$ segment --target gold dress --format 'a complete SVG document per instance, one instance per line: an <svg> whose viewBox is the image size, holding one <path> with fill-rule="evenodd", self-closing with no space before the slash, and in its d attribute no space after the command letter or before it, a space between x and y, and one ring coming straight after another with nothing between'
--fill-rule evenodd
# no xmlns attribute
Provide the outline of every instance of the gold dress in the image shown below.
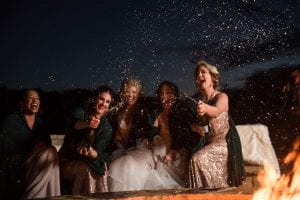
<svg viewBox="0 0 300 200"><path fill-rule="evenodd" d="M195 153L192 157L189 164L189 183L191 188L205 188L209 189L229 187L228 182L228 149L226 139L229 129L229 119L228 112L222 112L218 117L209 119L209 123L210 133L206 137L206 145Z"/></svg>

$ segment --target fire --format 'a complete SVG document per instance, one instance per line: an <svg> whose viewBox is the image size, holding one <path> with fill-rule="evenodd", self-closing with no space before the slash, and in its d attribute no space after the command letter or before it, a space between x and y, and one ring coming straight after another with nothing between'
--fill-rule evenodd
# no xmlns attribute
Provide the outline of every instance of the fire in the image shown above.
<svg viewBox="0 0 300 200"><path fill-rule="evenodd" d="M257 179L261 187L254 193L252 200L300 200L300 155L299 151L300 147L300 137L294 142L292 151L285 157L283 162L288 165L293 165L292 170L278 177L277 176L274 169L269 166L265 166L263 171L259 172Z"/></svg>

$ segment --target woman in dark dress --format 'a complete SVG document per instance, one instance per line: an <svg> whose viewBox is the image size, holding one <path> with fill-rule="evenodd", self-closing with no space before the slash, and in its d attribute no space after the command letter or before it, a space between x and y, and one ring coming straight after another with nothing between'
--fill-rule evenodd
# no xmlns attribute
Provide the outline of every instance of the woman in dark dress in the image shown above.
<svg viewBox="0 0 300 200"><path fill-rule="evenodd" d="M20 199L23 192L23 199L40 198L48 198L52 196L60 196L60 190L58 156L55 147L51 146L51 141L46 129L43 120L37 116L40 106L40 98L38 92L32 89L30 89L25 91L21 102L21 112L9 115L1 126L1 169L4 173L5 187L8 186L4 190L5 194L3 199Z"/></svg>
<svg viewBox="0 0 300 200"><path fill-rule="evenodd" d="M108 156L106 150L107 147L110 143L112 135L112 129L110 124L105 115L109 108L113 97L111 88L106 87L100 87L96 92L92 102L91 107L85 110L82 108L76 108L73 113L74 123L73 132L65 138L64 144L59 152L61 169L62 192L66 194L83 194L101 192L108 192L107 173L106 161Z"/></svg>

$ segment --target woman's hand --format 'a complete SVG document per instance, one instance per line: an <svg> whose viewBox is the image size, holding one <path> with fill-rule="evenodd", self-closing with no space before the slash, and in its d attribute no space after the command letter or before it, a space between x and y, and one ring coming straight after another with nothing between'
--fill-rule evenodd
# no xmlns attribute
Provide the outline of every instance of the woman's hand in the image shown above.
<svg viewBox="0 0 300 200"><path fill-rule="evenodd" d="M166 154L165 158L164 159L164 163L166 163L171 162L176 160L176 151L174 150L170 150L170 152Z"/></svg>
<svg viewBox="0 0 300 200"><path fill-rule="evenodd" d="M77 149L78 153L81 155L88 156L88 155L90 151L90 146L89 148L85 147L83 147L79 146Z"/></svg>
<svg viewBox="0 0 300 200"><path fill-rule="evenodd" d="M197 105L197 111L198 115L202 116L206 114L207 110L207 104L202 101L199 101Z"/></svg>
<svg viewBox="0 0 300 200"><path fill-rule="evenodd" d="M85 120L79 119L75 122L74 127L77 130L81 130L86 128L90 128L95 129L97 128L100 122L100 119L96 118L98 117L93 116L88 119L90 120Z"/></svg>
<svg viewBox="0 0 300 200"><path fill-rule="evenodd" d="M228 96L224 93L222 93L218 92L215 96L215 103L214 105L210 105L201 101L198 102L197 107L197 114L200 116L206 115L209 117L216 117L223 112L228 112L229 107L228 104Z"/></svg>
<svg viewBox="0 0 300 200"><path fill-rule="evenodd" d="M100 118L99 120L98 118L94 116L90 118L88 122L89 123L88 126L90 128L94 128L95 130L98 126L100 122Z"/></svg>
<svg viewBox="0 0 300 200"><path fill-rule="evenodd" d="M197 132L199 135L204 136L205 136L205 131L203 126L195 125L191 125L191 128L193 132Z"/></svg>
<svg viewBox="0 0 300 200"><path fill-rule="evenodd" d="M81 146L77 147L77 150L79 154L90 158L95 158L97 157L97 153L92 147L86 148L88 147L79 147Z"/></svg>

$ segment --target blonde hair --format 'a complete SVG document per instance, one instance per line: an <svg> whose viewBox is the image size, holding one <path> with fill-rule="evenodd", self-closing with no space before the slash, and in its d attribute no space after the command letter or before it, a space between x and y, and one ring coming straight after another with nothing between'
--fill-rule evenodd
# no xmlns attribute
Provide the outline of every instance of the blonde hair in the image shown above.
<svg viewBox="0 0 300 200"><path fill-rule="evenodd" d="M196 68L194 72L194 79L196 80L197 77L199 73L199 69L202 67L204 67L208 69L210 74L211 74L213 82L213 86L215 89L219 88L220 78L220 74L217 68L217 67L214 66L206 62L206 61L201 60L196 63Z"/></svg>
<svg viewBox="0 0 300 200"><path fill-rule="evenodd" d="M129 88L133 86L137 88L139 95L141 94L142 90L142 85L140 80L133 78L128 78L126 79L122 82L120 91L121 95L121 99L124 100L124 97L126 92Z"/></svg>

